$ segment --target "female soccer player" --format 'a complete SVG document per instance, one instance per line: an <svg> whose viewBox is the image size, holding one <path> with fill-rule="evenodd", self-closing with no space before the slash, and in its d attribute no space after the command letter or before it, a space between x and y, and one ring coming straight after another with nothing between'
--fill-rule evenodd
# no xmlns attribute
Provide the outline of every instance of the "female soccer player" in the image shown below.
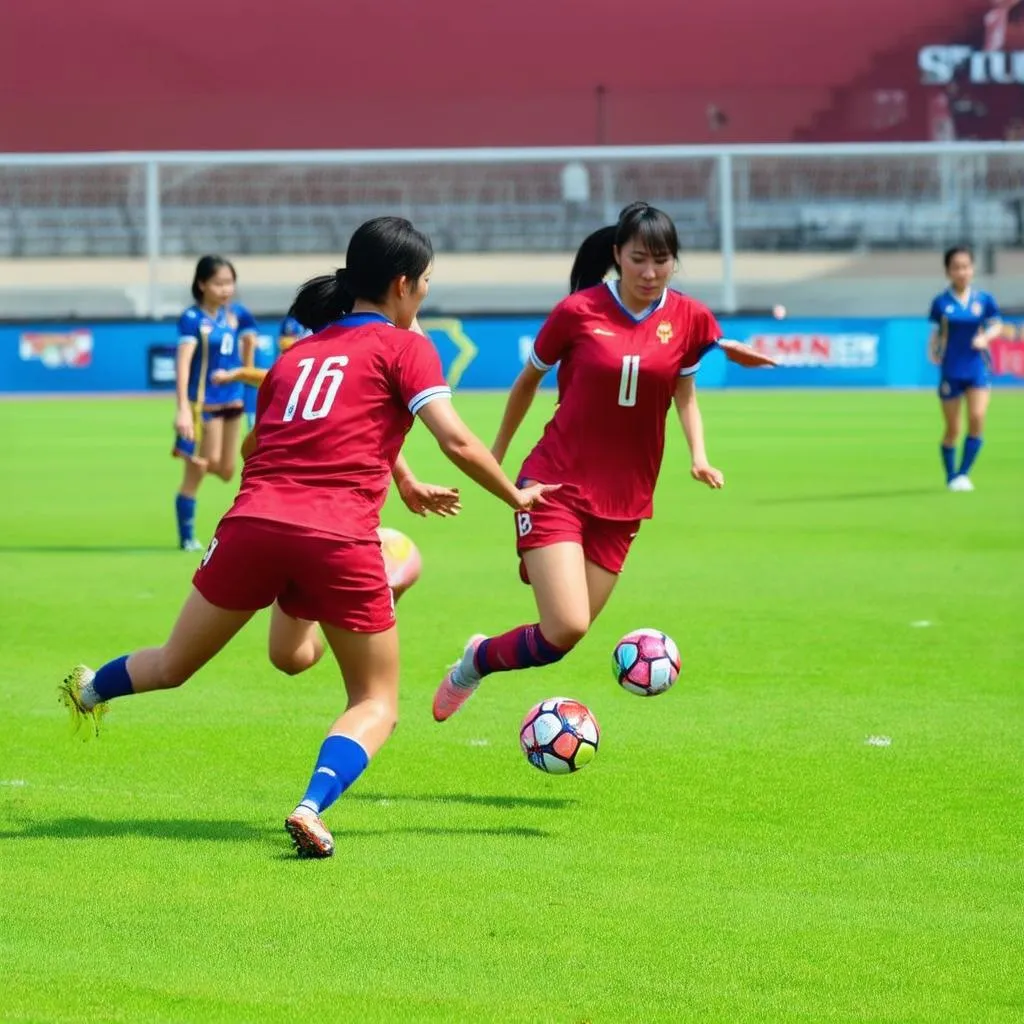
<svg viewBox="0 0 1024 1024"><path fill-rule="evenodd" d="M193 579L194 586L165 645L111 660L94 673L82 665L71 671L60 690L76 721L97 725L110 699L179 686L217 654L259 609L272 605L271 661L286 672L300 672L314 663L322 650L315 632L318 622L342 672L349 706L328 731L305 796L285 823L301 856L325 857L333 853L333 839L319 816L361 773L396 725L399 664L394 611L376 531L391 472L404 437L418 414L450 460L469 477L518 511L528 511L551 486L517 487L505 476L491 452L470 432L455 412L436 349L421 335L408 330L427 292L433 253L429 239L404 219L384 216L361 225L349 243L346 270L308 282L299 292L292 311L317 333L278 358L260 389L256 425L243 446L244 468L240 493L222 520Z"/></svg>
<svg viewBox="0 0 1024 1024"><path fill-rule="evenodd" d="M939 393L945 428L940 449L948 490L962 492L975 490L969 474L982 446L985 417L990 397L988 374L988 347L991 340L998 337L1001 329L1000 312L995 300L990 294L973 288L974 262L971 250L958 245L946 251L943 261L950 286L933 300L928 319L936 325L929 342L929 357L934 364L941 367ZM959 466L956 462L956 446L960 436L961 406L965 399L967 407L968 425Z"/></svg>
<svg viewBox="0 0 1024 1024"><path fill-rule="evenodd" d="M201 482L209 471L227 482L234 474L239 437L239 421L243 411L243 391L241 383L217 383L217 371L241 366L240 344L250 344L258 332L255 320L245 307L233 301L237 277L232 263L221 256L207 255L198 260L191 290L196 303L185 310L179 321L176 384L177 412L175 422L176 440L171 454L185 460L184 477L175 502L180 548L190 551L203 549L194 532L196 497Z"/></svg>
<svg viewBox="0 0 1024 1024"><path fill-rule="evenodd" d="M487 674L556 663L581 640L608 600L642 521L652 515L652 497L663 454L666 413L674 400L690 450L692 478L714 489L723 486L723 474L708 463L694 377L702 356L717 342L731 360L747 366L772 365L774 361L741 344L724 341L715 318L706 307L668 288L679 249L676 227L667 215L643 202L624 208L617 224L589 235L577 253L570 277L571 294L556 307L536 337L530 359L512 387L493 451L500 463L532 402L543 376L559 363L557 410L521 470L521 481L563 482L563 487L536 510L516 514L521 577L533 587L540 620L496 636L474 635L435 693L433 717L441 722L457 711ZM619 272L618 280L603 282L613 265Z"/></svg>

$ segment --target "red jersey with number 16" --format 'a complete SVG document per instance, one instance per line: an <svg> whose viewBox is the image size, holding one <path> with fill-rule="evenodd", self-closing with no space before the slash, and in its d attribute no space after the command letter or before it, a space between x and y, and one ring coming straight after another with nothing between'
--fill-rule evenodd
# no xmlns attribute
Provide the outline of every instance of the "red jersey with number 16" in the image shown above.
<svg viewBox="0 0 1024 1024"><path fill-rule="evenodd" d="M651 518L653 494L663 455L666 417L680 376L695 374L702 354L723 336L718 324L707 307L671 289L640 318L621 305L616 283L607 283L572 294L556 307L536 336L530 359L543 372L558 363L558 405L540 440L523 465L521 477L546 483L561 483L596 516L614 520Z"/></svg>
<svg viewBox="0 0 1024 1024"><path fill-rule="evenodd" d="M296 343L279 357L258 390L255 428L256 448L244 464L240 492L226 517L251 517L282 522L315 533L354 539L375 539L380 510L387 495L391 471L416 413L432 400L450 397L437 351L426 337L396 327L377 314L353 314L319 333Z"/></svg>

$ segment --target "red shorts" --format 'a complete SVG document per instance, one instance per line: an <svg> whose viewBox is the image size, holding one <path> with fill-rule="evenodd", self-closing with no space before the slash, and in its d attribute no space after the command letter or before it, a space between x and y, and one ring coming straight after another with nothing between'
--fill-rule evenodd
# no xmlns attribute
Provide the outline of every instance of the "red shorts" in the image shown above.
<svg viewBox="0 0 1024 1024"><path fill-rule="evenodd" d="M395 624L394 607L380 544L374 540L358 541L304 533L288 525L272 521L238 516L222 520L193 579L194 587L211 603L226 610L258 610L277 601L284 612L296 618L311 620L357 632L372 633L385 631Z"/></svg>
<svg viewBox="0 0 1024 1024"><path fill-rule="evenodd" d="M536 506L531 512L516 512L517 550L521 560L524 551L542 548L561 542L574 542L581 545L586 559L611 573L618 574L622 571L630 547L640 528L641 520L613 520L595 516L586 511L578 497L558 491L548 496L544 504ZM520 560L520 576L523 582L529 582L525 564Z"/></svg>

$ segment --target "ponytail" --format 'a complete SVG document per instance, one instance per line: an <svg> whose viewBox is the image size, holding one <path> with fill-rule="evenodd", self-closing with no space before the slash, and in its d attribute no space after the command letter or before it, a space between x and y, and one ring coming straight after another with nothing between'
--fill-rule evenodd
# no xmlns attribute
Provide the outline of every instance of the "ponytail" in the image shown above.
<svg viewBox="0 0 1024 1024"><path fill-rule="evenodd" d="M570 292L574 293L600 284L611 269L616 266L614 254L618 225L610 225L602 228L594 232L585 239L578 249L570 274Z"/></svg>
<svg viewBox="0 0 1024 1024"><path fill-rule="evenodd" d="M315 277L301 286L287 314L310 331L317 332L351 312L356 298L349 282L351 273L343 268L332 274Z"/></svg>

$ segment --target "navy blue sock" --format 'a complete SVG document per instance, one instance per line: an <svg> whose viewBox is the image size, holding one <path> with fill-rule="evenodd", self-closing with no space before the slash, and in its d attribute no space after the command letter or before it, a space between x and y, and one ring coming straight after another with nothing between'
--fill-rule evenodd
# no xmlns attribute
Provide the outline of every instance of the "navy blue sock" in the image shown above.
<svg viewBox="0 0 1024 1024"><path fill-rule="evenodd" d="M954 446L942 445L941 448L942 461L945 469L947 482L949 482L956 474L955 464L956 450Z"/></svg>
<svg viewBox="0 0 1024 1024"><path fill-rule="evenodd" d="M482 677L492 673L544 666L555 663L563 658L567 651L554 646L543 636L538 623L519 627L497 636L493 636L481 642L476 651L474 664Z"/></svg>
<svg viewBox="0 0 1024 1024"><path fill-rule="evenodd" d="M367 767L369 758L363 747L357 742L345 736L331 735L323 742L314 771L300 806L305 806L320 814L337 800L352 784Z"/></svg>
<svg viewBox="0 0 1024 1024"><path fill-rule="evenodd" d="M100 701L106 701L113 698L129 695L134 692L131 680L126 667L128 656L125 655L111 661L102 666L96 673L91 685Z"/></svg>
<svg viewBox="0 0 1024 1024"><path fill-rule="evenodd" d="M196 498L178 494L175 503L179 540L179 545L183 546L189 541L194 540L194 530L196 503Z"/></svg>
<svg viewBox="0 0 1024 1024"><path fill-rule="evenodd" d="M968 475L981 449L983 442L983 438L968 435L965 439L959 472L959 475Z"/></svg>

